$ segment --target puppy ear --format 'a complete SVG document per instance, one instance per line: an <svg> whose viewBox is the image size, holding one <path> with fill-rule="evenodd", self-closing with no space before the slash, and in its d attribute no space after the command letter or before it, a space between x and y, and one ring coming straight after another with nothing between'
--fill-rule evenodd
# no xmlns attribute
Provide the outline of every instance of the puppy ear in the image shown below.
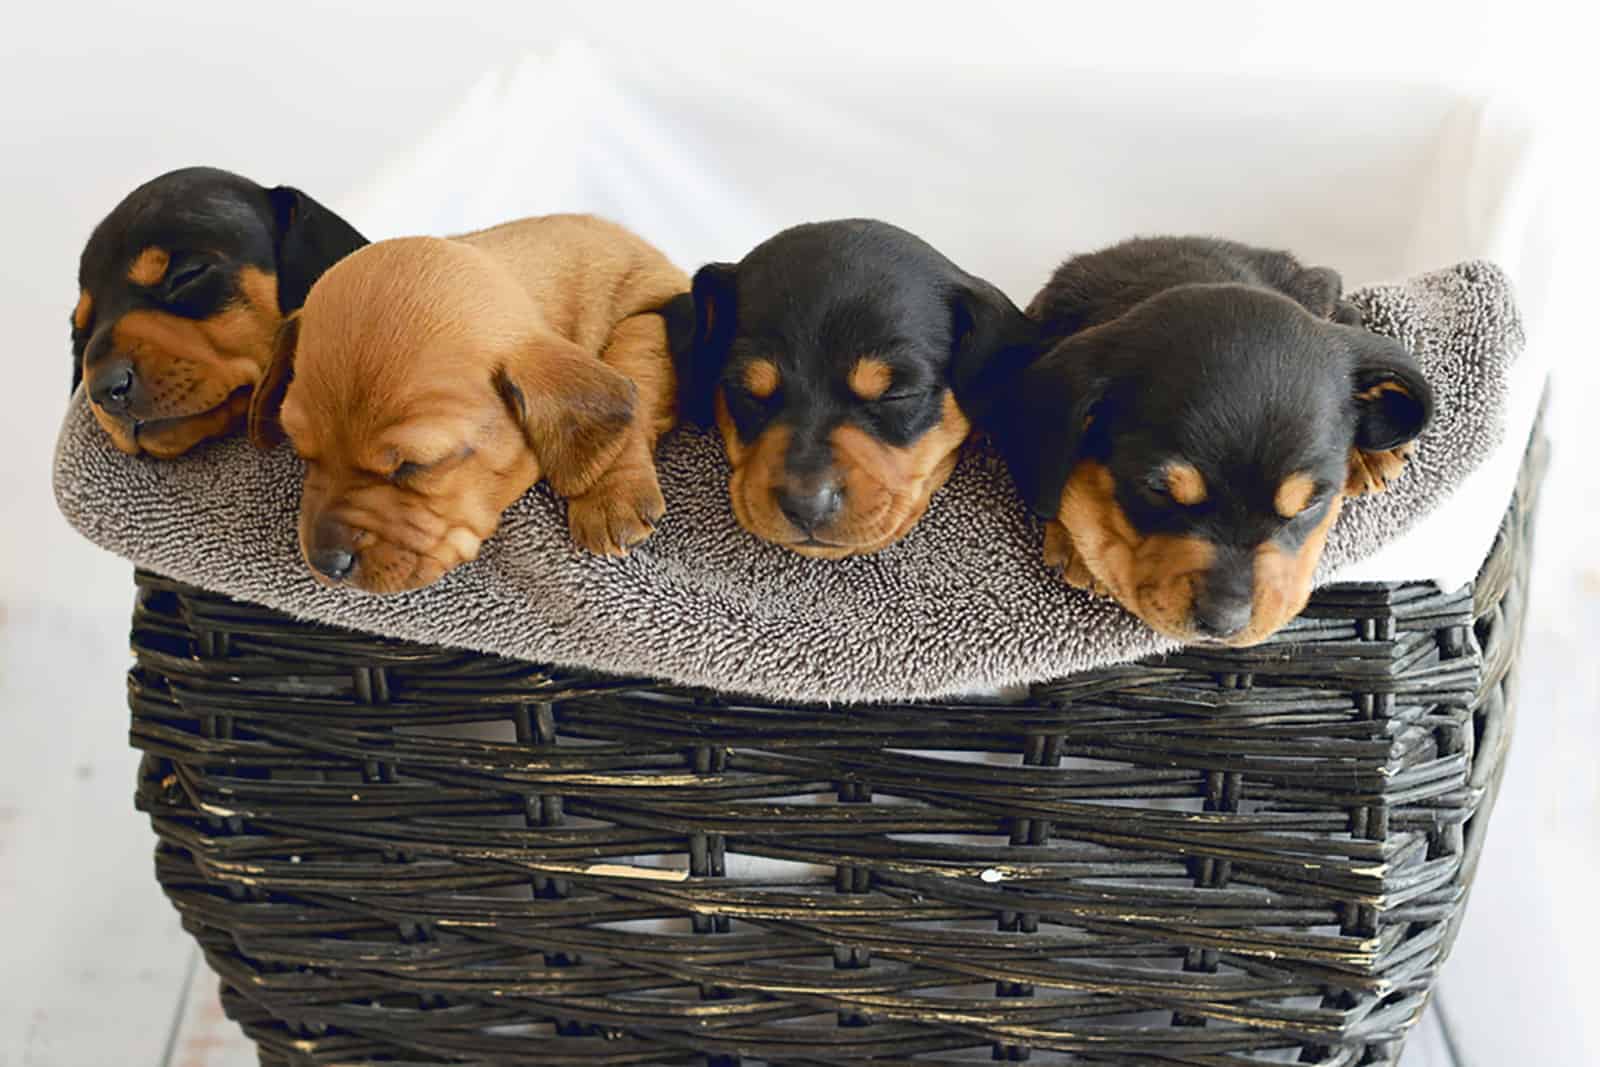
<svg viewBox="0 0 1600 1067"><path fill-rule="evenodd" d="M1024 502L1041 518L1056 518L1060 509L1060 499L1072 471L1101 432L1107 388L1105 381L1083 371L1090 362L1070 338L996 387L979 425L988 431L1005 460Z"/></svg>
<svg viewBox="0 0 1600 1067"><path fill-rule="evenodd" d="M677 331L688 336L686 344L676 340L671 345L678 382L678 400L680 415L685 421L701 426L710 426L714 419L714 396L727 360L737 321L737 265L730 263L712 263L699 268L693 279L688 308L678 305L676 314L693 313L692 330L685 331L680 323ZM674 323L669 318L669 337Z"/></svg>
<svg viewBox="0 0 1600 1067"><path fill-rule="evenodd" d="M293 366L300 325L300 315L296 312L283 321L276 335L272 357L268 366L252 392L247 415L247 437L257 449L270 450L285 438L277 417L287 390L293 376Z"/></svg>
<svg viewBox="0 0 1600 1067"><path fill-rule="evenodd" d="M518 359L495 370L494 385L521 428L528 446L538 461L542 477L564 498L582 494L605 472L620 453L634 413L637 389L631 380L563 338L541 337L526 345Z"/></svg>
<svg viewBox="0 0 1600 1067"><path fill-rule="evenodd" d="M1352 386L1357 414L1355 446L1362 451L1377 452L1392 450L1417 438L1426 426L1433 413L1433 393L1419 366L1398 341L1355 327L1340 325L1332 327L1341 332L1355 355Z"/></svg>
<svg viewBox="0 0 1600 1067"><path fill-rule="evenodd" d="M676 295L660 308L657 313L663 318L667 333L668 347L675 364L688 353L694 343L697 324L694 300L691 293L686 292Z"/></svg>
<svg viewBox="0 0 1600 1067"><path fill-rule="evenodd" d="M1039 333L1037 324L1022 313L996 286L972 277L952 292L950 298L951 320L951 354L949 378L958 403L969 417L975 417L994 402L999 384L1013 377L1038 355Z"/></svg>
<svg viewBox="0 0 1600 1067"><path fill-rule="evenodd" d="M284 185L267 191L273 211L279 309L285 313L299 309L313 284L328 269L345 256L369 242L343 219L300 190Z"/></svg>

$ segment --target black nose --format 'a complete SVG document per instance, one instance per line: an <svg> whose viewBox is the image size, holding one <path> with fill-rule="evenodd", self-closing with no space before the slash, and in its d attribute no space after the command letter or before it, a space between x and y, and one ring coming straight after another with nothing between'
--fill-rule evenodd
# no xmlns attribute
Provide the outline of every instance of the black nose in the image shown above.
<svg viewBox="0 0 1600 1067"><path fill-rule="evenodd" d="M354 568L356 560L355 554L345 548L325 548L310 552L309 559L311 566L322 575L334 581L341 581L348 577Z"/></svg>
<svg viewBox="0 0 1600 1067"><path fill-rule="evenodd" d="M780 510L790 523L803 532L810 533L825 524L839 512L843 501L843 489L829 480L810 485L786 485L777 491L777 502Z"/></svg>
<svg viewBox="0 0 1600 1067"><path fill-rule="evenodd" d="M344 581L355 569L357 561L352 545L354 533L341 522L328 516L321 516L312 524L306 548L307 561L317 573L332 581Z"/></svg>
<svg viewBox="0 0 1600 1067"><path fill-rule="evenodd" d="M1250 624L1253 607L1251 600L1246 597L1201 597L1194 605L1192 615L1193 626L1198 634L1207 638L1224 639L1229 638L1241 632Z"/></svg>
<svg viewBox="0 0 1600 1067"><path fill-rule="evenodd" d="M89 381L89 394L94 403L105 410L114 413L126 413L132 406L137 385L137 379L132 362L124 359L113 359L95 369Z"/></svg>

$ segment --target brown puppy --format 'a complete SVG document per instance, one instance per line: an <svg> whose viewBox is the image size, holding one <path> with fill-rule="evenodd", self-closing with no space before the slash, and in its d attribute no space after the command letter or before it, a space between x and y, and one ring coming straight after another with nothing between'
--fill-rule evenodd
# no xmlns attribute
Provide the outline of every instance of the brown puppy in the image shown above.
<svg viewBox="0 0 1600 1067"><path fill-rule="evenodd" d="M303 555L320 580L382 594L420 587L476 556L506 508L542 478L568 500L570 531L578 546L618 556L647 537L665 510L652 459L656 439L673 423L675 383L662 306L689 287L689 279L654 248L621 226L588 216L555 215L524 220L450 239L415 237L378 242L355 253L324 274L280 336L274 363L251 405L251 436L264 447L285 433L307 465L298 528Z"/></svg>

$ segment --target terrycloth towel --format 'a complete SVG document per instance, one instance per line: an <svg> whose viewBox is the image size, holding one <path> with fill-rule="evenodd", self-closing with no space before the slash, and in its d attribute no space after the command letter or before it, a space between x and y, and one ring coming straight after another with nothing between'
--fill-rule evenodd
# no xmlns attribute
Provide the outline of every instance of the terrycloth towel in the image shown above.
<svg viewBox="0 0 1600 1067"><path fill-rule="evenodd" d="M1025 513L1002 462L986 448L972 445L919 524L903 541L874 556L837 561L807 560L760 541L737 527L726 494L727 466L716 439L682 429L664 441L658 460L669 513L654 536L623 561L586 555L570 546L562 503L541 485L512 507L478 559L426 589L386 598L324 588L311 578L298 553L295 530L302 467L287 445L262 455L240 439L215 442L175 462L121 455L95 424L80 393L72 402L57 447L54 473L57 502L70 523L91 541L134 562L177 579L313 620L420 642L467 648L537 662L797 701L877 701L953 695L1048 679L1144 657L1173 647L1111 601L1068 588L1042 564L1040 526ZM1394 285L1376 286L1351 295L1373 330L1397 337L1419 359L1436 392L1436 416L1403 475L1386 493L1350 501L1329 537L1319 580L1371 552L1432 509L1495 447L1502 433L1509 367L1523 348L1522 328L1504 275L1490 263L1471 262Z"/></svg>

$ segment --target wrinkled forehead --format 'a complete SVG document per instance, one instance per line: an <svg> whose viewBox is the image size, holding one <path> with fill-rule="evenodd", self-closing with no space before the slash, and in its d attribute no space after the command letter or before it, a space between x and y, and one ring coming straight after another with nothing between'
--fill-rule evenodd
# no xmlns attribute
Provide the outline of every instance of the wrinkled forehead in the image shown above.
<svg viewBox="0 0 1600 1067"><path fill-rule="evenodd" d="M88 287L122 275L129 263L147 249L157 248L173 256L193 252L215 252L265 269L272 267L275 257L265 197L257 191L227 187L185 185L175 188L144 191L125 201L95 229L80 259L80 284Z"/></svg>
<svg viewBox="0 0 1600 1067"><path fill-rule="evenodd" d="M366 381L350 375L311 374L307 379L297 373L284 398L279 417L284 430L298 445L322 455L332 453L359 466L380 466L399 457L428 463L480 440L509 421L490 378L463 369L435 378L397 373Z"/></svg>
<svg viewBox="0 0 1600 1067"><path fill-rule="evenodd" d="M1297 471L1331 476L1345 461L1353 434L1346 393L1336 380L1309 366L1296 368L1278 360L1252 364L1230 361L1231 373L1151 379L1121 390L1111 405L1103 444L1118 472L1132 478L1177 461L1198 468L1208 480L1219 484L1267 482L1274 484Z"/></svg>
<svg viewBox="0 0 1600 1067"><path fill-rule="evenodd" d="M871 353L891 360L898 354L926 358L949 352L951 314L942 288L927 280L890 274L878 275L857 268L825 278L803 278L790 287L740 284L738 340L740 349L758 355L763 347L773 356L788 355L809 362L837 363L844 370L860 355Z"/></svg>

